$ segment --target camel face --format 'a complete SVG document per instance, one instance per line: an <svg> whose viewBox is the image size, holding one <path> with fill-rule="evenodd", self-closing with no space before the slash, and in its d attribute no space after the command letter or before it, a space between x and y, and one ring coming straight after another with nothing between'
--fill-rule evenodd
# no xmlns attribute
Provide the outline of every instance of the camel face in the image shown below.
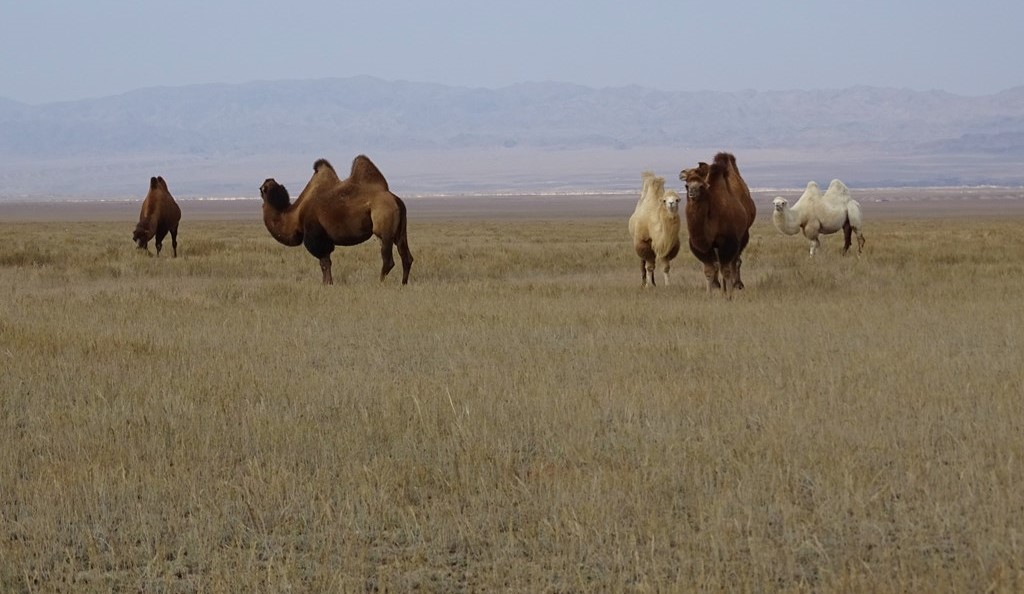
<svg viewBox="0 0 1024 594"><path fill-rule="evenodd" d="M680 178L685 184L688 201L700 201L709 187L707 180L708 178L709 166L702 161L697 168L685 169L681 171Z"/></svg>
<svg viewBox="0 0 1024 594"><path fill-rule="evenodd" d="M146 249L149 237L146 227L141 222L132 233L132 241L136 244L138 249Z"/></svg>
<svg viewBox="0 0 1024 594"><path fill-rule="evenodd" d="M282 211L286 209L290 206L290 197L285 187L279 184L272 178L267 178L260 187L260 194L262 199L265 204L276 210Z"/></svg>
<svg viewBox="0 0 1024 594"><path fill-rule="evenodd" d="M775 211L780 213L784 212L789 203L785 198L778 197L773 200L773 206Z"/></svg>
<svg viewBox="0 0 1024 594"><path fill-rule="evenodd" d="M261 198L265 201L270 197L272 193L278 186L277 182L272 178L267 178L259 188Z"/></svg>
<svg viewBox="0 0 1024 594"><path fill-rule="evenodd" d="M673 191L669 191L663 196L662 200L666 207L669 212L673 213L677 213L679 205L680 199L679 195Z"/></svg>
<svg viewBox="0 0 1024 594"><path fill-rule="evenodd" d="M700 200L707 187L706 183L699 179L694 179L692 175L686 182L687 199L693 201Z"/></svg>

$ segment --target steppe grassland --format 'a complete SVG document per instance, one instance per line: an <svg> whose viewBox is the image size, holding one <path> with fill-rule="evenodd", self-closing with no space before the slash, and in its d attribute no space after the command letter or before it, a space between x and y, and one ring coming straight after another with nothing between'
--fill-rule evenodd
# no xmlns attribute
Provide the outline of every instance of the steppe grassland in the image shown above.
<svg viewBox="0 0 1024 594"><path fill-rule="evenodd" d="M317 262L302 249L276 244L257 221L182 223L178 259L147 257L133 249L127 223L0 223L0 591L437 591L641 591L698 590L1021 591L1024 587L1024 372L1023 368L1024 219L871 221L864 258L839 258L839 237L827 238L825 256L810 262L805 242L757 222L743 265L747 288L731 302L705 294L698 264L685 251L675 262L672 286L643 291L624 218L610 220L415 222L409 225L415 262L410 285L401 288L397 271L381 285L376 243L335 251L335 287L321 287Z"/></svg>

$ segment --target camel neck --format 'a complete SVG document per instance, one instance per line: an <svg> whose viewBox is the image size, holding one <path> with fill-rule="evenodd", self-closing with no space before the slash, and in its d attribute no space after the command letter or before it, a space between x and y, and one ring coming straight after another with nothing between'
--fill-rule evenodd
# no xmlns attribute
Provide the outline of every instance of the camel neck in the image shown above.
<svg viewBox="0 0 1024 594"><path fill-rule="evenodd" d="M264 222L267 229L274 238L281 243L288 246L298 246L302 241L302 230L293 205L282 211L274 208L266 203L263 206Z"/></svg>
<svg viewBox="0 0 1024 594"><path fill-rule="evenodd" d="M791 208L787 208L783 212L775 211L772 214L772 219L777 229L786 234L793 235L800 231L800 226L796 215Z"/></svg>

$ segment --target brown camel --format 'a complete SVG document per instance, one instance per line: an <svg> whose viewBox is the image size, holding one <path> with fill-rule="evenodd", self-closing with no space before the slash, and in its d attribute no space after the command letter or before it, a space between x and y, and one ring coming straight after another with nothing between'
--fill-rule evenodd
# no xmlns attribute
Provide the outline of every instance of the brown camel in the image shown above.
<svg viewBox="0 0 1024 594"><path fill-rule="evenodd" d="M315 162L313 176L293 204L287 190L273 179L267 179L260 188L263 204L263 215L266 228L277 241L288 246L304 245L309 252L320 261L324 285L333 284L331 255L335 245L350 246L365 242L372 236L379 237L383 264L380 276L382 282L394 266L393 246L397 245L403 268L402 284L407 284L413 260L407 241L407 211L404 202L390 191L386 179L368 157L359 154L353 161L349 178L341 180L328 160L320 159Z"/></svg>
<svg viewBox="0 0 1024 594"><path fill-rule="evenodd" d="M162 248L162 241L169 231L172 241L173 257L177 256L177 233L181 215L181 211L171 195L164 179L158 176L150 179L150 188L143 202L140 215L140 219L131 237L139 249L144 249L149 253L147 244L149 240L155 238L156 253L158 257Z"/></svg>
<svg viewBox="0 0 1024 594"><path fill-rule="evenodd" d="M687 190L687 203L685 210L691 252L703 263L709 293L714 288L721 287L726 296L731 298L733 288L743 289L740 273L741 255L749 240L749 229L756 215L756 208L747 186L736 165L735 157L728 153L720 153L715 156L712 165L702 162L696 168L683 170L680 174L680 179L685 182ZM722 283L718 279L719 269L722 276Z"/></svg>

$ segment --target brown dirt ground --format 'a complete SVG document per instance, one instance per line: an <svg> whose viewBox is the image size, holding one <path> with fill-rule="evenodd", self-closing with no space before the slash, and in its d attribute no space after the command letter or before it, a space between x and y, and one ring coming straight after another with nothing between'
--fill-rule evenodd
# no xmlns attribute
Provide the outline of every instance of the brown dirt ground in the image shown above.
<svg viewBox="0 0 1024 594"><path fill-rule="evenodd" d="M631 194L458 196L405 197L411 219L429 220L492 219L561 219L629 217L638 196ZM1024 188L903 188L854 190L854 196L861 202L865 218L915 218L1010 217L1024 216ZM97 222L102 221L133 221L137 219L142 199L134 201L26 202L0 203L0 222L67 221ZM260 200L208 200L180 200L184 220L261 220ZM760 217L769 217L771 199L778 194L794 201L800 194L799 190L753 191Z"/></svg>

